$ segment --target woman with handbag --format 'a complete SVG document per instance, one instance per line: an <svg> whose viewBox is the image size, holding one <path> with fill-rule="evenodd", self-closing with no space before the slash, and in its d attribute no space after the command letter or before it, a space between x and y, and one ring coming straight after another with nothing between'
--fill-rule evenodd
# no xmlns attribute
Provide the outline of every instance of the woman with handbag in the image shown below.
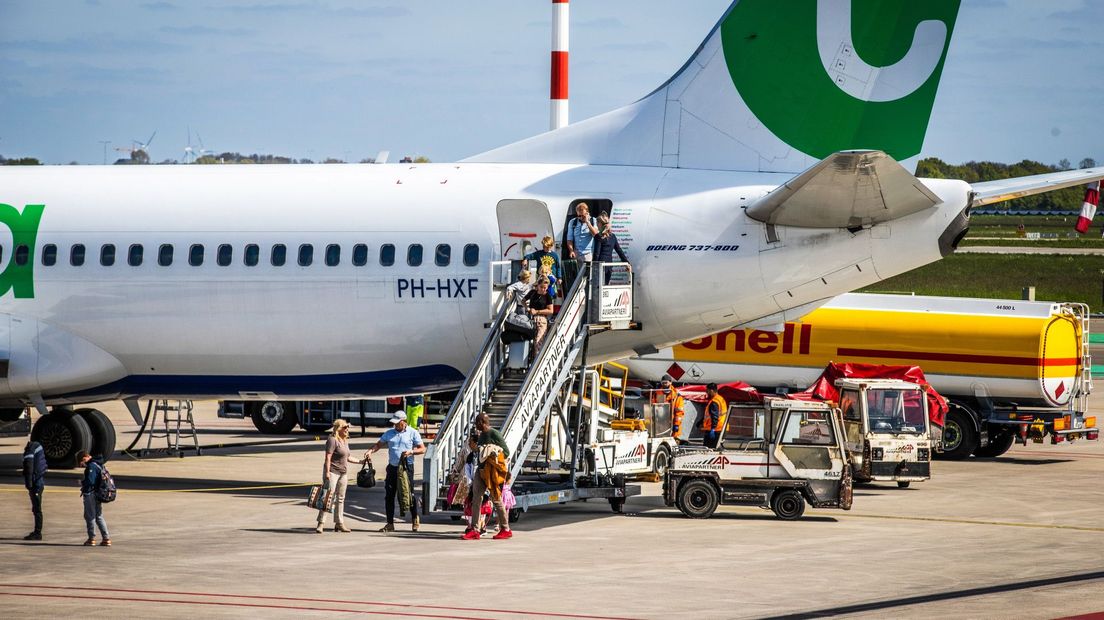
<svg viewBox="0 0 1104 620"><path fill-rule="evenodd" d="M333 422L330 435L327 439L323 470L323 489L328 488L334 497L333 504L333 510L336 532L351 532L344 524L344 503L347 486L348 463L363 464L363 460L357 460L350 458L348 441L349 437L349 425L347 421L339 418ZM316 533L323 533L327 510L318 510Z"/></svg>

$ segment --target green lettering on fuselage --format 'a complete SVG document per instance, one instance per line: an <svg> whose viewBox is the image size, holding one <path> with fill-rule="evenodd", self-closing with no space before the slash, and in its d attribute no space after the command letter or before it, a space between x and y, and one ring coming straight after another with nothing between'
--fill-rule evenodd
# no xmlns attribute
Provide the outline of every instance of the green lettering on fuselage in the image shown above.
<svg viewBox="0 0 1104 620"><path fill-rule="evenodd" d="M16 298L29 299L34 297L34 286L33 273L37 234L45 205L26 205L21 213L13 206L0 203L0 223L8 227L13 237L6 267L0 274L0 296L6 295L11 290ZM27 254L23 264L17 264L17 249L25 245Z"/></svg>

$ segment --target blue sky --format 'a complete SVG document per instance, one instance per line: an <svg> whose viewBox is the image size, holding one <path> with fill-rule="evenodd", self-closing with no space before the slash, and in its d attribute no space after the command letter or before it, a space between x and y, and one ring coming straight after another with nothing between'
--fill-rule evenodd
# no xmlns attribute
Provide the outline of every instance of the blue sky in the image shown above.
<svg viewBox="0 0 1104 620"><path fill-rule="evenodd" d="M544 131L548 122L548 65L551 7L549 0L235 0L70 0L28 1L0 0L0 155L33 155L51 163L101 163L103 139L121 148L158 131L150 150L154 160L182 158L189 125L209 149L280 154L298 158L359 160L386 149L393 155L422 154L437 162L454 160ZM924 151L955 163L973 159L1008 161L1104 158L1104 0L963 0ZM572 0L571 120L580 120L633 101L657 86L683 63L727 7L729 0Z"/></svg>

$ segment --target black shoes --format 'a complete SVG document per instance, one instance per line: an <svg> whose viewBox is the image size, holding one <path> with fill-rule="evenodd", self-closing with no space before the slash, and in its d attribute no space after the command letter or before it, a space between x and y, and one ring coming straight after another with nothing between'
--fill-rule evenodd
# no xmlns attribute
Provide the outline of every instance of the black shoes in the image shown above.
<svg viewBox="0 0 1104 620"><path fill-rule="evenodd" d="M23 540L30 541L38 541L42 540L41 532L34 531L24 537Z"/></svg>

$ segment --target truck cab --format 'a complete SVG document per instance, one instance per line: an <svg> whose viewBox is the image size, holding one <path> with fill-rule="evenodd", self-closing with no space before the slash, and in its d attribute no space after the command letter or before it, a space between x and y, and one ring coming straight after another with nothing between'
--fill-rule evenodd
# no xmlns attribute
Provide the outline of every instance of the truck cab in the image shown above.
<svg viewBox="0 0 1104 620"><path fill-rule="evenodd" d="M908 487L911 482L928 480L931 474L930 465L933 445L927 399L921 386L911 382L892 379L839 379L834 384L839 391L839 404L845 431L845 442L853 464L855 480L860 482L883 481L896 481L899 487Z"/></svg>
<svg viewBox="0 0 1104 620"><path fill-rule="evenodd" d="M816 508L850 509L852 498L851 468L846 449L840 411L824 403L767 397L760 403L731 404L716 450L697 445L680 445L664 478L664 497L666 505L675 506L689 518L708 518L720 504L755 506L772 510L779 518L790 520L800 518L808 504Z"/></svg>

